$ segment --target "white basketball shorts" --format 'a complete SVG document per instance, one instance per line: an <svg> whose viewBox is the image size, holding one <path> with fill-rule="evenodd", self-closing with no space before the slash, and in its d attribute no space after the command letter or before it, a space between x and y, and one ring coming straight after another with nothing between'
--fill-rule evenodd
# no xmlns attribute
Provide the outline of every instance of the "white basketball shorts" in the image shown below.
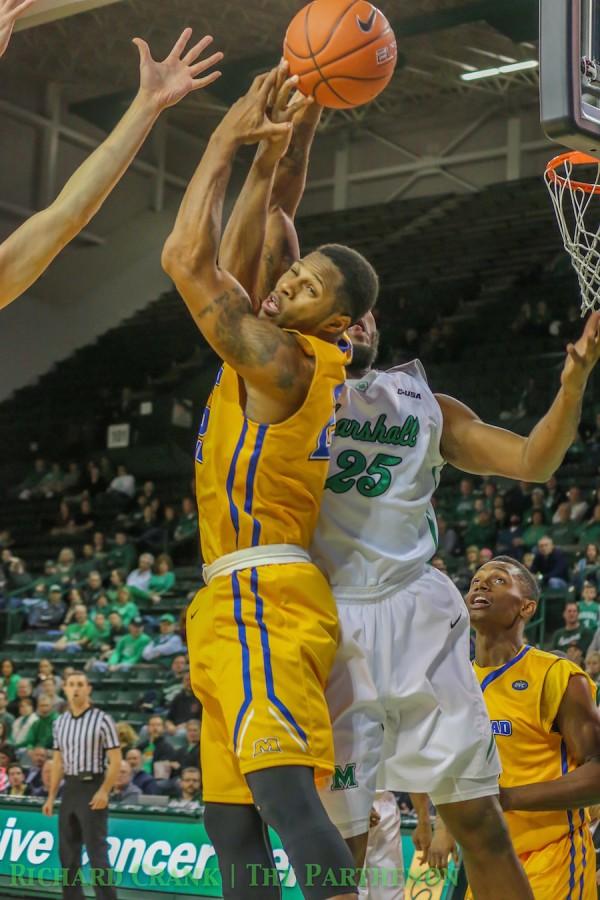
<svg viewBox="0 0 600 900"><path fill-rule="evenodd" d="M428 793L436 806L497 794L500 765L483 697L469 659L469 621L465 603L450 578L428 565L422 575L407 588L381 590L371 601L350 601L345 593L337 598L341 629L340 643L326 692L334 733L336 771L330 783L321 786L321 797L330 816L345 838L367 832L369 815L376 789L403 792Z"/></svg>

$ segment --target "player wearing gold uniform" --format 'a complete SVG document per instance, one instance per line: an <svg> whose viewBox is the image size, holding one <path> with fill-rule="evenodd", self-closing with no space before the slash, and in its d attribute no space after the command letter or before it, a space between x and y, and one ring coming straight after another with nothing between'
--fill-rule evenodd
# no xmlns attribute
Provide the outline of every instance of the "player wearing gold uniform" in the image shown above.
<svg viewBox="0 0 600 900"><path fill-rule="evenodd" d="M466 601L476 635L476 657L474 668L483 693L502 764L500 797L516 852L522 861L536 900L596 900L595 854L585 807L598 802L600 795L600 719L595 703L596 688L590 677L572 662L526 644L523 630L536 611L540 591L536 581L521 564L507 557L499 557L482 567L474 576Z"/></svg>
<svg viewBox="0 0 600 900"><path fill-rule="evenodd" d="M202 755L206 827L218 854L225 898L270 900L280 896L265 826L277 830L306 898L320 900L355 894L352 855L326 814L315 787L315 777L333 771L333 741L324 690L337 648L338 624L335 603L326 579L313 564L308 553L326 479L335 414L335 393L342 386L351 351L345 328L365 315L377 299L377 276L364 258L348 248L329 244L290 265L266 300L254 304L232 275L217 263L223 200L236 150L241 144L262 142L254 196L258 198L254 228L264 231L275 169L290 140L290 123L273 124L266 114L270 96L287 99L295 82L280 69L256 79L248 95L235 104L215 132L185 196L162 258L202 333L224 362L202 419L196 452L196 481L206 588L199 592L188 609L187 626L192 685L203 704ZM286 109L289 117L308 103L304 98Z"/></svg>

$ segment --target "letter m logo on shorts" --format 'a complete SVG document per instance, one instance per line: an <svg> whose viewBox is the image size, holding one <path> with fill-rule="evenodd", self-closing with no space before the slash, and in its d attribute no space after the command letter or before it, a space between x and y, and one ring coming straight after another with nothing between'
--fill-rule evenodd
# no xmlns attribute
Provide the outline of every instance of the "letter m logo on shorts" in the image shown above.
<svg viewBox="0 0 600 900"><path fill-rule="evenodd" d="M266 753L278 752L282 752L278 738L274 737L268 737L270 738L265 738L254 741L253 752L253 757Z"/></svg>
<svg viewBox="0 0 600 900"><path fill-rule="evenodd" d="M340 766L336 766L332 781L331 787L331 791L352 789L358 787L358 783L356 779L356 763L350 763L344 767Z"/></svg>

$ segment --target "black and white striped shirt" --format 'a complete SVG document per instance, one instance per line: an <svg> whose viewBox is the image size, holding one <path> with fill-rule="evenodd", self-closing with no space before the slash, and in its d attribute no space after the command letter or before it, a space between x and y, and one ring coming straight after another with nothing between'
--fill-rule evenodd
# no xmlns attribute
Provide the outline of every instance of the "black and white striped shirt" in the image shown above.
<svg viewBox="0 0 600 900"><path fill-rule="evenodd" d="M106 750L121 747L113 719L103 711L91 706L79 715L74 717L69 710L58 717L53 725L53 747L61 753L65 775L79 775L83 773L104 774Z"/></svg>

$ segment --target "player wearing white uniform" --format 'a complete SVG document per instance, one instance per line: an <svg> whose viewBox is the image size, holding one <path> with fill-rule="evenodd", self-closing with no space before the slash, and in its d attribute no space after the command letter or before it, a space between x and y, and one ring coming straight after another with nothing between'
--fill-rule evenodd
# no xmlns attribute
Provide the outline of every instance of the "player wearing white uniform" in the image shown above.
<svg viewBox="0 0 600 900"><path fill-rule="evenodd" d="M378 336L371 314L350 331L356 353L349 376L356 381L341 396L321 527L314 553L331 580L339 605L343 639L329 693L339 762L334 781L321 794L333 818L346 833L358 864L364 861L370 811L378 773L379 787L432 793L445 824L460 843L472 891L477 900L528 900L533 896L509 838L496 795L498 766L484 707L468 662L466 613L461 599L449 580L426 565L435 548L430 501L444 460L472 474L503 476L524 481L546 481L558 467L577 432L583 394L590 373L600 355L600 314L593 314L576 346L569 346L560 389L550 410L527 438L487 425L459 401L429 392L423 371L417 363L387 373L371 372ZM300 253L292 220L304 188L309 151L320 112L314 104L297 117L289 151L278 165L275 183L262 170L271 148L261 147L232 215L221 250L221 261L253 295L267 296L280 273ZM264 247L253 244L252 216L268 204L270 212Z"/></svg>

